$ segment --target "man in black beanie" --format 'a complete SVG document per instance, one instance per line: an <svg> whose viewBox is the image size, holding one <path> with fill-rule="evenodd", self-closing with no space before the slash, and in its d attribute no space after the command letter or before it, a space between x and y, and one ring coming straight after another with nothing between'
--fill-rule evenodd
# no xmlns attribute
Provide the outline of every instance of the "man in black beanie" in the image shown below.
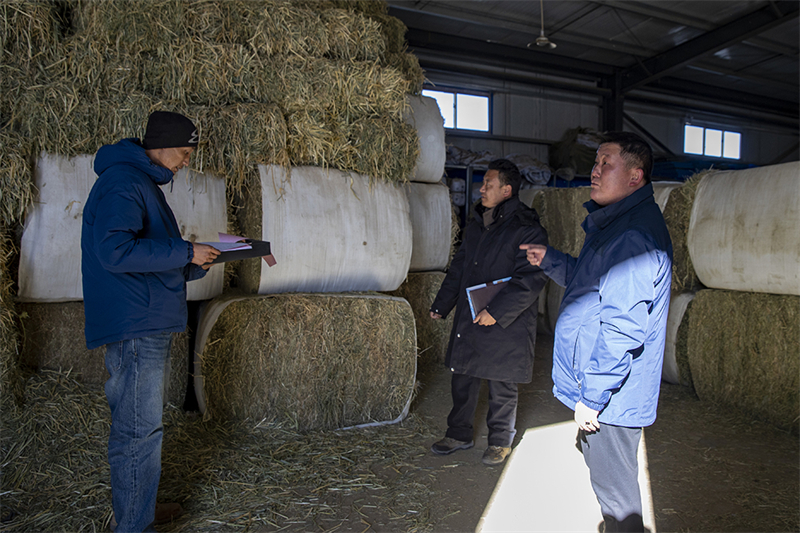
<svg viewBox="0 0 800 533"><path fill-rule="evenodd" d="M162 417L165 387L168 382L172 333L185 330L187 323L186 282L203 277L219 253L214 247L184 240L160 186L170 183L176 172L187 166L199 140L195 125L183 115L169 112L155 112L150 115L143 143L132 137L100 148L95 157L94 169L98 176L84 207L81 242L86 344L89 349L106 346L105 364L110 376L104 387L112 416L108 448L114 515L112 526L118 532L154 531L153 524L181 513L179 504L155 504L161 471Z"/></svg>

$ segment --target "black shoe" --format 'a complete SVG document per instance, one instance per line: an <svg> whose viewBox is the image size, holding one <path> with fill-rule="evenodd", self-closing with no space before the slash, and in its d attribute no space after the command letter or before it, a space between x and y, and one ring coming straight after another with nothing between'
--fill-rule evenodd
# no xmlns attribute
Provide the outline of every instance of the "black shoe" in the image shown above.
<svg viewBox="0 0 800 533"><path fill-rule="evenodd" d="M459 450L472 448L475 442L471 441L460 441L449 437L445 437L431 446L431 451L436 454L443 455L447 455Z"/></svg>

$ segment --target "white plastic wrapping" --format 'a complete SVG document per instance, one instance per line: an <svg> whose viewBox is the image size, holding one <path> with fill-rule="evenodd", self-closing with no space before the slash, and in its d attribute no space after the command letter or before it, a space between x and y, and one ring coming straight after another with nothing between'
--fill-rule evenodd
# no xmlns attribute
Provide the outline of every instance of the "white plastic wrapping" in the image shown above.
<svg viewBox="0 0 800 533"><path fill-rule="evenodd" d="M450 195L447 187L441 184L415 183L409 183L405 187L408 200L413 239L412 254L408 271L415 272L442 270L447 266L450 252L452 222L451 218Z"/></svg>
<svg viewBox="0 0 800 533"><path fill-rule="evenodd" d="M704 177L698 187L692 209L688 233L688 248L694 268L700 281L709 288L793 295L800 295L800 161L778 165L735 171L723 171Z"/></svg>
<svg viewBox="0 0 800 533"><path fill-rule="evenodd" d="M272 267L261 261L256 279L242 278L242 287L249 292L268 294L288 292L309 292L392 291L399 287L408 272L412 253L412 229L409 213L409 203L403 188L385 183L370 184L368 176L317 167L294 167L289 177L284 167L260 165L262 208L261 235L245 235L270 242L272 253L278 264Z"/></svg>
<svg viewBox="0 0 800 533"><path fill-rule="evenodd" d="M407 123L416 128L420 144L420 152L411 181L433 183L440 181L443 175L446 156L444 122L436 100L425 96L408 96L409 109L404 118Z"/></svg>

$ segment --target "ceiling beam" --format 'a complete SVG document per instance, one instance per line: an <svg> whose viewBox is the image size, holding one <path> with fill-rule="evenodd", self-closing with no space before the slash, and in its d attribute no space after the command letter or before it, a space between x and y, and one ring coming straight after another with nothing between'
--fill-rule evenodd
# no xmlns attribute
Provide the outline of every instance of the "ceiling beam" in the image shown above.
<svg viewBox="0 0 800 533"><path fill-rule="evenodd" d="M623 93L651 83L688 64L701 57L742 41L792 19L797 17L800 10L800 2L789 0L773 2L769 5L736 20L686 42L626 70L621 73ZM782 16L777 16L774 9L778 9Z"/></svg>
<svg viewBox="0 0 800 533"><path fill-rule="evenodd" d="M707 20L694 17L690 17L677 12L628 0L592 0L595 4L652 18L707 31L715 30L716 26ZM800 56L800 49L775 42L765 38L756 36L743 41L748 45L772 52L794 57Z"/></svg>
<svg viewBox="0 0 800 533"><path fill-rule="evenodd" d="M412 50L435 51L459 54L476 60L480 59L497 64L503 64L510 67L564 76L564 72L569 72L573 78L594 79L613 74L613 68L604 64L551 54L545 51L515 47L433 32L425 31L409 28L406 34L408 45Z"/></svg>

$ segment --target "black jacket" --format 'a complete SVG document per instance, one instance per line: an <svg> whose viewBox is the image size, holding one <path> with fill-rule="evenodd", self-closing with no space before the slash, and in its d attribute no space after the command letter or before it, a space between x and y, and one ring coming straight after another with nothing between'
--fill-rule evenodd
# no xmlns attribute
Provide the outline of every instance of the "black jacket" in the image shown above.
<svg viewBox="0 0 800 533"><path fill-rule="evenodd" d="M478 204L474 218L465 227L461 246L451 262L451 266L430 310L445 317L455 306L456 310L445 364L451 371L484 379L516 383L531 382L538 307L538 297L547 279L539 267L532 266L527 260L525 251L519 249L519 245L533 243L547 245L547 234L540 224L537 213L526 206L515 196L497 205L492 216L494 221L487 229L483 222L484 207ZM481 326L473 323L466 295L466 288L506 277L512 278L488 305L487 310L497 322L491 326Z"/></svg>

